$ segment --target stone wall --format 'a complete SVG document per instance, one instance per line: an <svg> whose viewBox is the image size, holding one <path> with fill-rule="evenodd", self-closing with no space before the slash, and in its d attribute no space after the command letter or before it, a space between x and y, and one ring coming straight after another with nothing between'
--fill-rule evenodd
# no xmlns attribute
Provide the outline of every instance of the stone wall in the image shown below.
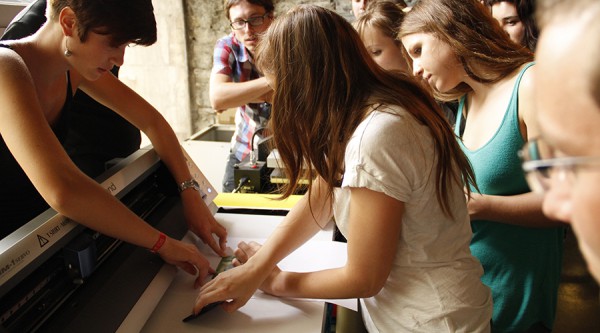
<svg viewBox="0 0 600 333"><path fill-rule="evenodd" d="M161 112L173 128L180 139L184 139L190 136L193 128L190 117L189 80L187 62L186 33L183 14L183 4L181 0L153 0L154 9L157 23L157 43L149 47L139 46L134 46L126 48L124 64L119 71L119 78ZM147 143L145 137L143 144Z"/></svg>
<svg viewBox="0 0 600 333"><path fill-rule="evenodd" d="M158 42L150 47L131 47L126 50L125 63L120 72L120 78L159 110L171 125L180 139L186 139L192 134L218 121L216 113L211 109L208 95L210 70L212 66L212 54L216 40L230 32L229 23L224 14L222 0L153 0L158 30ZM347 18L351 19L351 0L274 0L277 16L297 4L316 4L335 10Z"/></svg>

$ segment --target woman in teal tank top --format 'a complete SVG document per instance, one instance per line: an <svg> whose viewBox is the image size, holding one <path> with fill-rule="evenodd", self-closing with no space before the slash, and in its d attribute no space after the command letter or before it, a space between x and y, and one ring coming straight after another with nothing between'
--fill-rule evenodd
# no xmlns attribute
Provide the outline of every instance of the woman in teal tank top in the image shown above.
<svg viewBox="0 0 600 333"><path fill-rule="evenodd" d="M427 82L439 100L460 100L455 131L461 147L470 161L475 172L477 187L470 185L473 193L468 202L473 234L470 251L481 261L484 268L483 282L491 288L494 302L492 328L493 332L549 332L552 328L555 315L562 258L562 244L564 231L559 222L551 221L542 214L541 198L531 192L527 185L517 153L524 143L537 135L531 120L533 108L531 95L533 64L533 55L526 49L514 44L477 0L420 0L407 15L402 25L399 36L413 61L413 73Z"/></svg>

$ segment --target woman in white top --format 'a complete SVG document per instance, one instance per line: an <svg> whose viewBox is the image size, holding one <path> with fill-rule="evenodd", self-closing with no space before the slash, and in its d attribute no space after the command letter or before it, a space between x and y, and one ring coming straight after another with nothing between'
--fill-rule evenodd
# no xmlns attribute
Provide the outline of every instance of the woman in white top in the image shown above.
<svg viewBox="0 0 600 333"><path fill-rule="evenodd" d="M276 296L318 298L361 298L365 326L372 332L489 332L492 307L489 289L481 283L482 267L469 251L471 234L462 183L472 180L472 173L442 113L433 99L408 76L384 71L372 60L355 30L342 17L322 7L306 5L295 8L272 24L259 47L257 63L274 90L273 111L271 120L272 132L290 183L283 196L290 196L298 186L301 176L312 180L308 193L292 210L263 246L242 243L236 251L239 266L220 275L202 288L195 307L196 312L209 303L229 299L222 307L231 312L244 305L257 288ZM348 242L348 261L342 268L305 273L283 272L276 267L277 263L322 228L333 216ZM306 175L302 170L303 165L310 166Z"/></svg>

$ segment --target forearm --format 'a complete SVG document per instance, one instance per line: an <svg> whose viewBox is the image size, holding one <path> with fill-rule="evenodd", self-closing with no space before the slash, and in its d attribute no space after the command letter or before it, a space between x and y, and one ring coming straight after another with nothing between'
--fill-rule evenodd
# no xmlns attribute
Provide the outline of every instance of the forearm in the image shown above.
<svg viewBox="0 0 600 333"><path fill-rule="evenodd" d="M344 266L340 268L309 273L298 273L284 272L277 274L270 286L274 294L283 296L317 298L345 298L370 297L378 294L385 284L391 272L400 237L401 221L404 211L404 203L381 193L362 188L352 188L351 193L350 207L360 207L360 209L351 209L348 224L347 261Z"/></svg>
<svg viewBox="0 0 600 333"><path fill-rule="evenodd" d="M51 206L60 213L75 221L101 233L145 248L151 248L158 238L159 232L136 215L98 184L85 176L71 173L67 179L63 179L63 189L60 194L54 196L50 201Z"/></svg>
<svg viewBox="0 0 600 333"><path fill-rule="evenodd" d="M154 121L147 127L141 130L147 135L151 142L154 149L162 161L168 168L176 183L179 184L192 178L191 173L187 165L180 143L173 130L164 118L157 112L157 114Z"/></svg>
<svg viewBox="0 0 600 333"><path fill-rule="evenodd" d="M183 153L183 149L180 144L175 134L164 118L160 117L157 122L157 124L145 132L150 139L155 150L169 170L177 185L192 178L192 176ZM181 199L185 207L195 205L202 211L202 215L208 217L212 215L208 208L202 199L199 192L192 190L188 190L181 193Z"/></svg>
<svg viewBox="0 0 600 333"><path fill-rule="evenodd" d="M363 298L374 296L379 292L378 288L374 288L360 280L361 272L353 272L347 267L340 268L307 273L283 272L274 280L272 293L277 296L286 297L307 298L330 299Z"/></svg>
<svg viewBox="0 0 600 333"><path fill-rule="evenodd" d="M485 220L494 221L528 227L555 227L563 224L548 218L542 213L542 198L534 193L530 192L524 194L508 196L503 196L485 195L479 196L475 195L469 202L469 208L471 220Z"/></svg>
<svg viewBox="0 0 600 333"><path fill-rule="evenodd" d="M205 258L201 256L196 245L186 244L168 237L164 238L160 237L160 232L138 217L133 212L90 178L73 176L75 182L69 185L79 185L67 187L66 195L57 207L59 212L84 225L101 233L141 247L154 250L168 263L175 265L193 275L197 275L194 286L198 287L206 276L211 272L210 264Z"/></svg>
<svg viewBox="0 0 600 333"><path fill-rule="evenodd" d="M82 87L86 93L93 97L122 116L147 135L151 142L155 150L167 167L178 184L192 178L183 155L179 141L172 128L161 114L147 101L114 77L108 75L94 82L83 81Z"/></svg>
<svg viewBox="0 0 600 333"><path fill-rule="evenodd" d="M244 82L225 82L221 80L212 79L210 85L210 89L209 93L211 105L214 109L219 111L231 108L235 108L247 104L265 102L265 95L272 91L264 77Z"/></svg>

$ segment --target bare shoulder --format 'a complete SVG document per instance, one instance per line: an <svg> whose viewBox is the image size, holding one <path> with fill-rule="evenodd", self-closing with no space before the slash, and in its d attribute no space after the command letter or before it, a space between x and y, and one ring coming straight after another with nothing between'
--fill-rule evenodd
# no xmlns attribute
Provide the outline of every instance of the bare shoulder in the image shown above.
<svg viewBox="0 0 600 333"><path fill-rule="evenodd" d="M521 106L529 108L532 106L533 102L534 80L536 68L535 65L530 67L523 73L519 86L519 106L521 110ZM521 105L521 102L525 102L525 105Z"/></svg>
<svg viewBox="0 0 600 333"><path fill-rule="evenodd" d="M25 105L29 106L37 100L35 87L28 68L22 58L15 52L9 49L4 48L0 48L0 88L0 105L6 106L9 105L21 107ZM4 120L4 116L12 112L16 108L2 107L0 110L0 117Z"/></svg>
<svg viewBox="0 0 600 333"><path fill-rule="evenodd" d="M520 84L519 91L520 94L529 94L533 91L534 83L534 79L536 68L535 64L531 66L523 73ZM521 69L525 66L527 65L524 65Z"/></svg>
<svg viewBox="0 0 600 333"><path fill-rule="evenodd" d="M528 68L523 74L519 87L519 97L518 101L519 113L519 119L523 126L528 129L526 137L532 137L536 132L533 127L533 118L535 110L534 89L535 82L534 81L536 67L535 65Z"/></svg>
<svg viewBox="0 0 600 333"><path fill-rule="evenodd" d="M0 47L0 82L10 82L14 84L29 82L31 78L27 67L25 63L21 57L14 51L10 49Z"/></svg>

